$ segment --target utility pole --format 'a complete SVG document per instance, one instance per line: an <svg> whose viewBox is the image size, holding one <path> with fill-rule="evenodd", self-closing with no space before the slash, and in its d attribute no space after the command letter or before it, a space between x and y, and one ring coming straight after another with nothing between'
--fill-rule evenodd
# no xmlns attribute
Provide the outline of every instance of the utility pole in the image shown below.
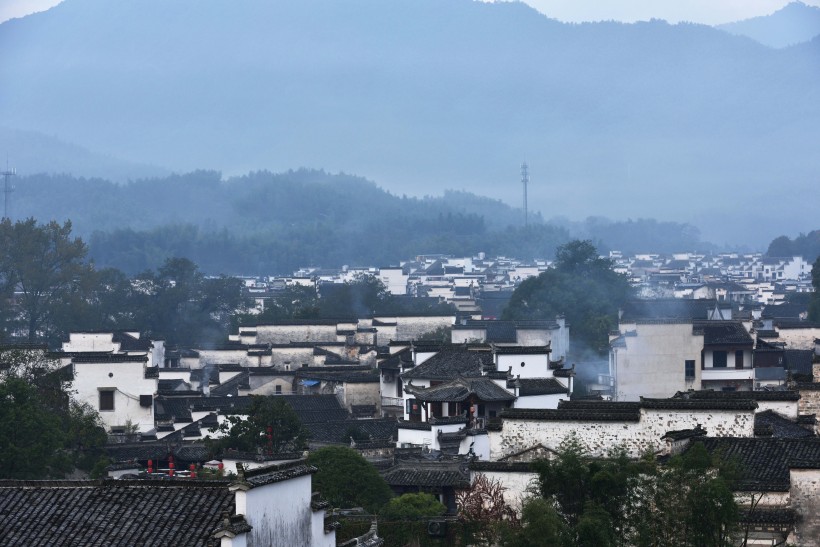
<svg viewBox="0 0 820 547"><path fill-rule="evenodd" d="M525 161L521 166L521 178L523 186L523 200L524 220L524 224L525 228L528 227L528 199L527 195L529 179L528 170L528 166Z"/></svg>
<svg viewBox="0 0 820 547"><path fill-rule="evenodd" d="M8 161L6 168L0 175L2 175L4 179L4 186L3 190L4 196L4 214L3 218L9 218L8 214L8 210L10 194L14 191L14 187L10 183L10 178L16 175L16 169L8 169Z"/></svg>

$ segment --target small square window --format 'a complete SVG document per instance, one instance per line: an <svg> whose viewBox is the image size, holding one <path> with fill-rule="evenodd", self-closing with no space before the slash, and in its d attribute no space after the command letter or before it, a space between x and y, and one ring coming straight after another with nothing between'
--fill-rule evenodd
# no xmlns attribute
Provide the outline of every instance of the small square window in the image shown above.
<svg viewBox="0 0 820 547"><path fill-rule="evenodd" d="M278 394L282 394L282 386L280 385L276 385L275 388L275 393Z"/></svg>
<svg viewBox="0 0 820 547"><path fill-rule="evenodd" d="M695 360L685 360L685 375L686 379L695 379Z"/></svg>
<svg viewBox="0 0 820 547"><path fill-rule="evenodd" d="M99 390L99 411L114 411L114 390Z"/></svg>

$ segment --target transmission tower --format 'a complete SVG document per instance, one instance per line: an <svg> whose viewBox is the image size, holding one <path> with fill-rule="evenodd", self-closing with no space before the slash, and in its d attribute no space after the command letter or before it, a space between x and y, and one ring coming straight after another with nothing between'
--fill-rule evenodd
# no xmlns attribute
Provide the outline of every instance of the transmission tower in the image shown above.
<svg viewBox="0 0 820 547"><path fill-rule="evenodd" d="M528 170L528 166L525 161L521 166L521 177L523 188L523 200L524 222L525 227L528 227L528 199L527 194L529 179Z"/></svg>
<svg viewBox="0 0 820 547"><path fill-rule="evenodd" d="M8 218L8 210L10 194L14 191L14 187L10 183L10 178L16 175L16 169L9 169L7 163L6 169L1 174L4 179L4 186L3 190L4 196L4 218Z"/></svg>

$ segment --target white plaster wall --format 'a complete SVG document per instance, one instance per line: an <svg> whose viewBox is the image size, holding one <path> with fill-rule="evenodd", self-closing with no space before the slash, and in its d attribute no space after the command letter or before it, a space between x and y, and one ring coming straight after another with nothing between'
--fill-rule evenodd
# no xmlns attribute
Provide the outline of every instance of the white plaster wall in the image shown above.
<svg viewBox="0 0 820 547"><path fill-rule="evenodd" d="M399 427L398 430L398 434L397 447L401 447L403 444L426 445L433 448L436 432L432 431L411 429L407 429Z"/></svg>
<svg viewBox="0 0 820 547"><path fill-rule="evenodd" d="M551 395L521 396L514 402L513 407L519 409L557 409L559 401L562 399L568 399L568 394L553 394Z"/></svg>
<svg viewBox="0 0 820 547"><path fill-rule="evenodd" d="M182 380L186 382L190 382L190 374L191 374L189 370L185 370L169 368L159 368L159 378L165 380L170 380L177 379Z"/></svg>
<svg viewBox="0 0 820 547"><path fill-rule="evenodd" d="M389 293L395 295L407 295L407 284L409 276L402 273L402 268L382 268L379 273L379 277Z"/></svg>
<svg viewBox="0 0 820 547"><path fill-rule="evenodd" d="M753 437L754 418L752 412L712 411L689 412L676 410L654 410L642 409L640 422L613 421L601 422L575 421L541 421L504 418L501 435L490 435L491 459L495 460L530 447L539 443L552 450L557 450L562 441L569 435L574 434L592 457L604 457L611 448L622 445L632 457L638 457L648 450L658 450L662 444L661 438L666 432L694 428L699 424L705 428L710 436Z"/></svg>
<svg viewBox="0 0 820 547"><path fill-rule="evenodd" d="M216 364L235 364L243 366L256 366L257 362L256 359L252 360L248 358L246 350L242 349L221 350L211 349L201 349L197 350L199 354L199 367L202 368L207 365Z"/></svg>
<svg viewBox="0 0 820 547"><path fill-rule="evenodd" d="M548 364L549 357L547 353L537 355L529 354L516 355L515 354L497 354L497 370L505 372L511 367L513 376L519 376L522 378L548 378L553 377L553 372L549 369Z"/></svg>
<svg viewBox="0 0 820 547"><path fill-rule="evenodd" d="M311 527L312 531L312 539L311 546L316 547L336 547L336 533L334 529L330 532L325 532L324 526L325 520L325 511L322 510L312 513Z"/></svg>
<svg viewBox="0 0 820 547"><path fill-rule="evenodd" d="M413 340L417 339L423 334L434 331L442 327L448 327L453 325L455 321L455 316L451 315L449 316L406 317L397 317L396 340ZM383 340L380 334L379 339Z"/></svg>
<svg viewBox="0 0 820 547"><path fill-rule="evenodd" d="M256 387L250 390L249 395L275 395L279 394L284 395L288 395L296 393L293 387L293 377L266 377L269 381L260 384ZM278 386L281 390L278 394L276 390Z"/></svg>
<svg viewBox="0 0 820 547"><path fill-rule="evenodd" d="M795 533L798 545L817 546L820 536L820 469L790 469L790 497L792 505L797 514L797 521L795 525Z"/></svg>
<svg viewBox="0 0 820 547"><path fill-rule="evenodd" d="M780 415L793 420L797 418L798 414L799 401L758 401L758 408L755 412L765 412L763 411L771 410Z"/></svg>
<svg viewBox="0 0 820 547"><path fill-rule="evenodd" d="M257 343L285 344L291 342L336 342L336 335L337 325L333 324L329 325L261 325L257 326Z"/></svg>
<svg viewBox="0 0 820 547"><path fill-rule="evenodd" d="M161 368L164 367L165 359L165 344L164 340L152 340L152 348L149 354L149 359L148 366L156 366Z"/></svg>
<svg viewBox="0 0 820 547"><path fill-rule="evenodd" d="M379 412L381 408L381 400L379 390L379 383L344 383L344 404L349 410L354 405L375 405Z"/></svg>
<svg viewBox="0 0 820 547"><path fill-rule="evenodd" d="M459 449L459 454L468 454L472 443L472 447L473 453L477 456L478 460L485 461L490 461L490 442L487 434L482 435L468 435L461 443Z"/></svg>
<svg viewBox="0 0 820 547"><path fill-rule="evenodd" d="M307 547L312 545L313 537L313 517L310 505L311 495L311 475L306 475L252 489L246 492L236 491L236 510L238 514L245 514L246 518L253 529L248 535L248 547L261 547L265 546L280 547ZM333 539L335 545L335 534L329 534Z"/></svg>
<svg viewBox="0 0 820 547"><path fill-rule="evenodd" d="M518 329L516 332L516 344L523 346L541 346L550 343L552 339L552 331L547 329Z"/></svg>
<svg viewBox="0 0 820 547"><path fill-rule="evenodd" d="M62 342L62 349L66 352L115 352L119 351L120 343L113 343L113 333L107 332L105 333L69 333L69 342Z"/></svg>
<svg viewBox="0 0 820 547"><path fill-rule="evenodd" d="M139 406L139 395L154 395L157 390L158 380L144 378L144 366L142 362L133 363L74 363L75 379L72 385L77 400L85 402L98 411L106 428L125 425L128 420L142 432L148 431L154 427L153 412L153 405L146 408ZM99 411L99 393L100 389L114 389L114 411Z"/></svg>
<svg viewBox="0 0 820 547"><path fill-rule="evenodd" d="M458 344L477 341L482 342L486 341L486 329L476 328L464 329L460 328L451 330L451 342L454 344Z"/></svg>
<svg viewBox="0 0 820 547"><path fill-rule="evenodd" d="M520 514L524 501L528 498L534 496L533 492L537 492L537 488L538 474L534 472L506 471L491 471L484 470L480 471L471 471L471 483L479 473L491 480L499 483L504 487L503 495L505 502L518 513Z"/></svg>
<svg viewBox="0 0 820 547"><path fill-rule="evenodd" d="M777 329L779 336L779 341L786 342L788 349L796 349L813 350L815 346L814 339L820 339L820 328L808 328Z"/></svg>
<svg viewBox="0 0 820 547"><path fill-rule="evenodd" d="M640 324L630 326L637 331L637 336L624 336L626 348L613 348L612 354L616 389L615 399L621 401L637 401L640 397L661 398L670 397L678 391L684 391L688 389L700 389L701 381L701 351L703 347L703 335L693 335L691 322L679 324ZM687 382L685 378L685 360L695 360L695 382Z"/></svg>
<svg viewBox="0 0 820 547"><path fill-rule="evenodd" d="M313 365L315 362L315 358L312 347L301 348L301 347L292 348L272 347L271 365L276 367L283 368L288 364L291 370L296 370L303 364Z"/></svg>

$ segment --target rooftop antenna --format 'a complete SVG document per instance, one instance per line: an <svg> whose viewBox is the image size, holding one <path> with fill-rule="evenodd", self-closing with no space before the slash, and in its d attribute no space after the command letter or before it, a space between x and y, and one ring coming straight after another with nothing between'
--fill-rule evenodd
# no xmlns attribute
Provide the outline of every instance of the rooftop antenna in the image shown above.
<svg viewBox="0 0 820 547"><path fill-rule="evenodd" d="M4 196L4 214L3 218L9 218L8 213L9 198L11 193L14 191L14 187L10 183L10 178L16 175L16 169L9 169L7 160L6 168L0 175L2 175L4 179L4 186L3 190Z"/></svg>
<svg viewBox="0 0 820 547"><path fill-rule="evenodd" d="M523 186L523 199L524 221L524 226L528 228L528 201L527 194L529 179L528 170L528 166L525 161L521 166L521 178Z"/></svg>

